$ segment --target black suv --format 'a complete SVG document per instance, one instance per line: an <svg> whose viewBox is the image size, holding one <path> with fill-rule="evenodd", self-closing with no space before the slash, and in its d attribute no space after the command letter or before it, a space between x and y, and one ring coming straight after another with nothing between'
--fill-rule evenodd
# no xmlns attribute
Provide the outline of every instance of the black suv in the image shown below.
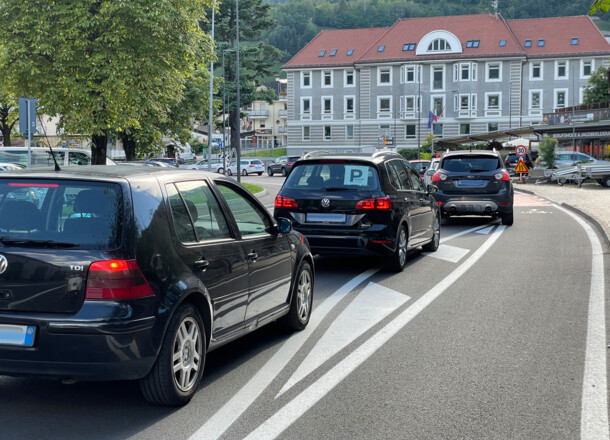
<svg viewBox="0 0 610 440"><path fill-rule="evenodd" d="M447 151L442 157L438 168L432 179L438 190L435 196L440 205L442 216L447 217L457 215L479 215L497 217L501 217L503 225L513 225L513 203L514 193L509 174L503 167L501 155L495 151L461 150L459 151Z"/></svg>
<svg viewBox="0 0 610 440"><path fill-rule="evenodd" d="M398 153L380 152L375 154L353 153L334 154L324 153L309 153L296 163L276 198L274 214L276 218L291 218L294 228L307 237L313 252L319 254L367 255L388 256L388 267L399 272L404 268L408 250L422 246L427 251L434 251L438 248L440 239L440 214L433 194L435 187L425 187L417 171Z"/></svg>
<svg viewBox="0 0 610 440"><path fill-rule="evenodd" d="M534 161L531 155L528 151L523 157L521 157L515 153L509 153L505 159L504 164L505 167L511 175L515 174L514 168L515 168L520 158L522 159L528 170L534 168Z"/></svg>
<svg viewBox="0 0 610 440"><path fill-rule="evenodd" d="M275 161L268 165L267 170L268 175L272 176L277 173L283 176L287 176L290 172L295 162L299 160L300 156L280 156Z"/></svg>
<svg viewBox="0 0 610 440"><path fill-rule="evenodd" d="M32 375L67 380L110 380L139 379L144 397L154 404L174 406L188 403L200 382L207 352L272 321L281 320L289 329L302 330L309 322L314 282L314 263L305 238L291 229L289 219L274 220L257 199L233 180L219 175L172 168L88 166L64 171L29 170L0 174L0 375Z"/></svg>

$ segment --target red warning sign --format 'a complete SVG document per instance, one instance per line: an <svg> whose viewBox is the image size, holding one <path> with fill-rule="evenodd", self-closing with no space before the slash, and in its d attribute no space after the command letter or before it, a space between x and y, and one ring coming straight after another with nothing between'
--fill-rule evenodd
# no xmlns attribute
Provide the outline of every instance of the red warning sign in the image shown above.
<svg viewBox="0 0 610 440"><path fill-rule="evenodd" d="M515 173L528 173L529 171L523 160L519 159L519 160L515 168Z"/></svg>

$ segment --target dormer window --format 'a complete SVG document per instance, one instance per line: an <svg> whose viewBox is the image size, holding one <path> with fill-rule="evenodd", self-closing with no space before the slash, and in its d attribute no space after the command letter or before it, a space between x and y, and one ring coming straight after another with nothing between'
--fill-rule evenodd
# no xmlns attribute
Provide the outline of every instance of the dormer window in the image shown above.
<svg viewBox="0 0 610 440"><path fill-rule="evenodd" d="M319 51L318 56L319 57L324 57L324 56L326 52L326 51L327 50L323 49Z"/></svg>
<svg viewBox="0 0 610 440"><path fill-rule="evenodd" d="M429 45L427 50L430 51L436 52L447 51L451 51L451 47L449 43L444 39L434 39Z"/></svg>
<svg viewBox="0 0 610 440"><path fill-rule="evenodd" d="M527 47L531 47L532 45L532 41L530 40L525 40L525 42L524 46Z"/></svg>
<svg viewBox="0 0 610 440"><path fill-rule="evenodd" d="M331 57L336 55L337 51L337 49L331 49L330 54L329 52L329 56L331 56Z"/></svg>

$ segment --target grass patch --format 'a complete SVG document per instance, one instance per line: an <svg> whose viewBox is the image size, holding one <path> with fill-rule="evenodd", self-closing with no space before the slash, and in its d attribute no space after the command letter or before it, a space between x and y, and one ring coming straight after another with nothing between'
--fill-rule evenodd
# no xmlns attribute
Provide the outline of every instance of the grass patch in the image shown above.
<svg viewBox="0 0 610 440"><path fill-rule="evenodd" d="M264 150L256 152L242 153L241 156L244 157L278 157L287 155L286 148L274 148L276 149L268 150Z"/></svg>
<svg viewBox="0 0 610 440"><path fill-rule="evenodd" d="M242 184L247 190L253 194L255 194L263 191L264 189L263 187L256 185L248 183L242 183Z"/></svg>

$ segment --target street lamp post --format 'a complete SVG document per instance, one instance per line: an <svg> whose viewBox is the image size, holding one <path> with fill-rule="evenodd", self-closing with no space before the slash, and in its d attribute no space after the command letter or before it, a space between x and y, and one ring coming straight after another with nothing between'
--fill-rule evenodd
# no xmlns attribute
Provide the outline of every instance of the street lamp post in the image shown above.
<svg viewBox="0 0 610 440"><path fill-rule="evenodd" d="M509 81L509 130L513 129L512 128L512 81Z"/></svg>
<svg viewBox="0 0 610 440"><path fill-rule="evenodd" d="M207 153L208 163L208 171L212 172L211 171L212 147L211 148L212 143L213 111L213 87L214 69L213 56L210 61L210 78L209 101L209 106L208 129L208 149ZM212 2L212 17L211 38L214 43L215 8L215 2Z"/></svg>
<svg viewBox="0 0 610 440"><path fill-rule="evenodd" d="M236 107L238 118L236 126L237 134L236 132L237 142L236 150L237 170L237 181L241 183L241 168L240 164L241 160L241 135L240 131L241 127L240 94L240 72L239 49L239 0L235 0L236 6L236 76Z"/></svg>
<svg viewBox="0 0 610 440"><path fill-rule="evenodd" d="M226 124L225 120L226 110L226 93L225 70L225 52L235 51L232 49L224 49L222 52L222 64L223 86L223 117L222 122L223 148L222 152L223 160L223 169L227 170L226 169L226 156L225 152L227 147L226 138Z"/></svg>

